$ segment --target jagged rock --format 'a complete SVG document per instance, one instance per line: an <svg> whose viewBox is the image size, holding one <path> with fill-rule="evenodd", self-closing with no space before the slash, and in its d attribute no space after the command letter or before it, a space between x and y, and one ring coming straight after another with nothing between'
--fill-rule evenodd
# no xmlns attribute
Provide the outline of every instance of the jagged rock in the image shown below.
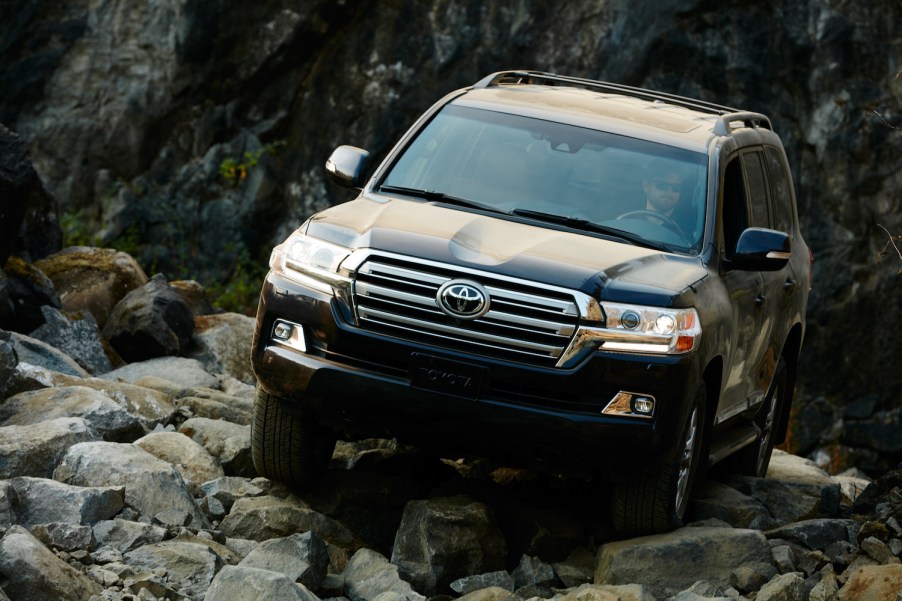
<svg viewBox="0 0 902 601"><path fill-rule="evenodd" d="M772 527L809 519L839 517L841 495L839 483L828 481L824 483L812 483L741 476L733 476L726 480L728 484L748 496L755 498L764 505L772 518L762 523L760 527Z"/></svg>
<svg viewBox="0 0 902 601"><path fill-rule="evenodd" d="M16 514L15 507L18 503L17 493L11 485L9 481L0 479L0 536L11 526L18 523L18 517Z"/></svg>
<svg viewBox="0 0 902 601"><path fill-rule="evenodd" d="M61 303L51 281L40 269L18 257L10 257L3 269L2 292L0 298L0 328L26 334L45 323L41 310L43 306L61 307Z"/></svg>
<svg viewBox="0 0 902 601"><path fill-rule="evenodd" d="M289 577L278 572L258 568L239 566L226 566L217 573L204 597L204 601L246 601L250 599L277 599L281 601L319 601L319 599L302 584L296 583Z"/></svg>
<svg viewBox="0 0 902 601"><path fill-rule="evenodd" d="M8 426L0 427L0 479L11 478L18 476L31 476L41 478L49 478L60 461L72 445L96 439L89 425L84 419L64 417L25 426Z"/></svg>
<svg viewBox="0 0 902 601"><path fill-rule="evenodd" d="M118 403L102 392L91 388L80 386L53 388L21 393L10 398L0 407L0 425L31 425L61 417L80 417L86 420L101 439L111 441L130 441L144 433L140 421Z"/></svg>
<svg viewBox="0 0 902 601"><path fill-rule="evenodd" d="M899 436L899 432L902 427L902 409L895 410L878 413L874 418L864 421L848 421L843 424L842 442L847 445L858 447L870 448L892 457L902 456L902 437Z"/></svg>
<svg viewBox="0 0 902 601"><path fill-rule="evenodd" d="M425 601L425 597L413 589L409 583L402 578L397 567L376 551L365 549L360 549L351 557L345 570L346 594L353 601L374 601L382 595L392 593L398 597L410 601Z"/></svg>
<svg viewBox="0 0 902 601"><path fill-rule="evenodd" d="M63 352L48 344L25 335L12 332L10 335L9 342L17 356L20 364L28 364L64 374L84 378L91 375L73 359Z"/></svg>
<svg viewBox="0 0 902 601"><path fill-rule="evenodd" d="M68 523L90 526L100 521L110 519L124 507L124 489L120 487L96 487L74 486L48 479L27 477L18 477L7 481L16 494L15 512L18 524L27 527L39 524L57 523Z"/></svg>
<svg viewBox="0 0 902 601"><path fill-rule="evenodd" d="M772 578L778 574L777 570L771 563L757 562L749 564L741 565L732 570L730 577L730 584L737 590L743 593L749 593L758 590Z"/></svg>
<svg viewBox="0 0 902 601"><path fill-rule="evenodd" d="M210 455L218 459L224 470L226 475L249 477L257 476L250 453L250 425L240 425L228 421L198 417L188 419L179 427L178 431L186 435L204 447Z"/></svg>
<svg viewBox="0 0 902 601"><path fill-rule="evenodd" d="M818 582L814 585L809 593L809 601L831 601L835 600L838 593L839 588L832 564L821 570Z"/></svg>
<svg viewBox="0 0 902 601"><path fill-rule="evenodd" d="M855 540L859 525L854 521L849 519L813 519L798 522L767 531L766 536L770 539L782 539L793 542L808 549L824 551L828 545L837 541L844 541L851 542Z"/></svg>
<svg viewBox="0 0 902 601"><path fill-rule="evenodd" d="M362 545L355 535L340 523L308 507L297 498L282 499L270 496L240 498L235 501L229 513L222 521L219 528L226 536L260 541L310 531L314 532L331 544L348 549L356 550Z"/></svg>
<svg viewBox="0 0 902 601"><path fill-rule="evenodd" d="M205 371L201 363L194 359L179 357L160 357L137 363L131 364L99 376L105 380L114 382L119 380L167 392L155 386L147 385L144 379L148 377L152 377L158 380L165 380L173 384L183 387L196 387L217 388L219 384L219 378Z"/></svg>
<svg viewBox="0 0 902 601"><path fill-rule="evenodd" d="M147 518L167 509L182 509L192 516L192 528L209 528L206 518L196 507L184 481L172 465L158 459L140 448L130 444L103 442L74 444L65 455L53 474L55 480L79 486L125 486L125 503Z"/></svg>
<svg viewBox="0 0 902 601"><path fill-rule="evenodd" d="M221 502L226 510L229 511L237 498L262 496L265 492L246 478L228 476L206 482L202 484L201 488L204 494L215 498Z"/></svg>
<svg viewBox="0 0 902 601"><path fill-rule="evenodd" d="M118 302L130 292L144 285L148 280L147 276L135 260L128 254L111 249L84 247L70 247L35 262L35 266L42 270L51 280L65 311L86 310L93 315L99 327L103 329L111 312Z"/></svg>
<svg viewBox="0 0 902 601"><path fill-rule="evenodd" d="M513 592L515 587L515 582L513 577L506 571L502 570L493 572L460 578L454 581L450 584L450 588L459 595L466 595L475 591L488 588L496 587Z"/></svg>
<svg viewBox="0 0 902 601"><path fill-rule="evenodd" d="M178 356L187 351L194 328L193 317L190 309L178 293L170 287L166 278L161 274L156 274L143 287L131 291L116 304L103 327L103 334L113 348L128 362L137 362L164 356Z"/></svg>
<svg viewBox="0 0 902 601"><path fill-rule="evenodd" d="M36 259L60 249L62 237L56 201L44 186L29 159L26 140L0 123L0 268L4 265L12 250L20 250Z"/></svg>
<svg viewBox="0 0 902 601"><path fill-rule="evenodd" d="M469 574L497 571L504 568L507 556L507 544L496 523L491 510L484 504L462 496L410 501L405 508L392 551L392 563L398 566L399 571L420 593L429 594L444 590L455 580Z"/></svg>
<svg viewBox="0 0 902 601"><path fill-rule="evenodd" d="M213 315L195 316L194 345L188 356L198 359L210 373L226 374L240 381L250 384L256 383L249 360L256 319L235 313L224 313Z"/></svg>
<svg viewBox="0 0 902 601"><path fill-rule="evenodd" d="M10 388L10 383L14 377L18 362L18 358L12 346L9 343L7 339L1 337L5 334L0 331L0 398L6 398L7 392ZM10 336L6 332L5 336Z"/></svg>
<svg viewBox="0 0 902 601"><path fill-rule="evenodd" d="M598 584L644 584L657 598L673 595L703 579L726 585L730 584L731 573L738 566L754 563L769 563L771 559L770 549L764 536L756 530L703 527L686 527L667 534L606 543L598 551L594 582ZM693 561L686 561L685 557L692 557ZM651 564L656 568L649 570Z"/></svg>
<svg viewBox="0 0 902 601"><path fill-rule="evenodd" d="M329 557L325 542L314 531L301 534L295 534L285 537L263 541L239 562L238 566L273 570L285 574L294 581L302 583L311 590L317 590L326 575L329 562Z"/></svg>
<svg viewBox="0 0 902 601"><path fill-rule="evenodd" d="M100 586L86 576L58 558L27 530L20 526L12 526L0 540L0 574L4 578L3 589L17 601L44 601L51 599L62 601L81 601L101 592Z"/></svg>
<svg viewBox="0 0 902 601"><path fill-rule="evenodd" d="M178 405L190 411L193 416L200 418L208 418L214 420L221 420L240 425L249 426L252 415L252 401L228 395L208 388L206 391L198 390L199 396L183 396L178 399Z"/></svg>
<svg viewBox="0 0 902 601"><path fill-rule="evenodd" d="M153 572L143 572L127 578L123 581L123 588L128 591L137 595L138 599L152 601L155 599L161 599L175 601L193 601L193 599L176 591ZM126 600L130 597L124 597Z"/></svg>
<svg viewBox="0 0 902 601"><path fill-rule="evenodd" d="M136 549L144 545L160 542L166 537L167 533L165 528L147 523L130 521L119 518L99 522L93 525L93 533L98 545L102 547L109 547L123 553Z"/></svg>
<svg viewBox="0 0 902 601"><path fill-rule="evenodd" d="M552 564L555 572L558 577L566 587L570 588L579 586L591 582L594 576L595 560L595 555L585 548L578 547L569 554L565 561Z"/></svg>
<svg viewBox="0 0 902 601"><path fill-rule="evenodd" d="M93 532L90 526L61 522L48 522L30 527L30 532L43 544L49 548L66 551L92 550L94 546Z"/></svg>
<svg viewBox="0 0 902 601"><path fill-rule="evenodd" d="M112 370L113 366L103 347L103 343L97 323L93 316L85 310L65 315L50 305L45 305L40 308L45 323L31 333L32 337L50 344L70 356L91 375L101 374Z"/></svg>
<svg viewBox="0 0 902 601"><path fill-rule="evenodd" d="M557 580L552 566L540 560L539 558L523 555L519 563L512 573L516 588L520 588L533 585L549 586L555 584Z"/></svg>
<svg viewBox="0 0 902 601"><path fill-rule="evenodd" d="M756 601L796 601L803 598L804 590L804 579L799 573L790 573L786 574L779 574L762 586L755 597Z"/></svg>
<svg viewBox="0 0 902 601"><path fill-rule="evenodd" d="M182 298L189 307L193 315L198 316L216 315L217 311L212 305L208 294L203 285L194 280L178 280L170 282L170 284Z"/></svg>
<svg viewBox="0 0 902 601"><path fill-rule="evenodd" d="M691 501L695 518L701 520L712 518L719 519L737 528L747 528L753 523L759 526L766 524L772 519L766 507L758 500L722 483L712 480L707 480L699 486Z"/></svg>
<svg viewBox="0 0 902 601"><path fill-rule="evenodd" d="M168 582L178 591L183 591L189 598L202 598L217 572L226 564L209 546L197 543L178 540L169 540L145 545L124 554L126 562L140 571L153 571L158 568L163 571Z"/></svg>
<svg viewBox="0 0 902 601"><path fill-rule="evenodd" d="M175 432L153 432L135 441L134 444L160 459L173 465L185 480L199 484L225 476L222 467L216 459L208 453L206 449L186 435Z"/></svg>

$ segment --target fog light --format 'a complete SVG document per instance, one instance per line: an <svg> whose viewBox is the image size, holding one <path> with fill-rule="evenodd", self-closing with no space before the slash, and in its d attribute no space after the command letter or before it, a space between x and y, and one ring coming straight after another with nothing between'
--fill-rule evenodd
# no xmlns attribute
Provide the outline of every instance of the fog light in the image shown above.
<svg viewBox="0 0 902 601"><path fill-rule="evenodd" d="M304 330L302 325L279 319L275 323L272 330L272 338L274 342L281 346L285 346L301 352L306 352L306 342Z"/></svg>
<svg viewBox="0 0 902 601"><path fill-rule="evenodd" d="M284 322L280 321L275 324L273 331L273 335L276 339L284 341L290 339L292 332L293 328L291 324Z"/></svg>
<svg viewBox="0 0 902 601"><path fill-rule="evenodd" d="M632 400L632 412L645 415L651 415L654 411L654 399L647 396L635 396Z"/></svg>

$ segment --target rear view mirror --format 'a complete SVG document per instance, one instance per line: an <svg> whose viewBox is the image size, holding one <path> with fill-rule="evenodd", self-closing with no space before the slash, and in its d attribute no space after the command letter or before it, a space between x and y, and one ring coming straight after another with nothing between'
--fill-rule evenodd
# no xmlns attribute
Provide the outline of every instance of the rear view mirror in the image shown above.
<svg viewBox="0 0 902 601"><path fill-rule="evenodd" d="M369 155L368 151L353 146L343 145L335 149L326 162L325 167L329 179L340 186L348 188L362 188L364 181L364 171Z"/></svg>

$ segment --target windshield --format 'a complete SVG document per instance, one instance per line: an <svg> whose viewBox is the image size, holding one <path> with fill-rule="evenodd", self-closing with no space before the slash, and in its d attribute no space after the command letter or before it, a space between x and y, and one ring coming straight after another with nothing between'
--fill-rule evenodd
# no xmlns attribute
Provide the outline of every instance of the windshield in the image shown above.
<svg viewBox="0 0 902 601"><path fill-rule="evenodd" d="M385 187L421 191L425 197L457 199L520 217L564 223L586 223L631 234L656 245L682 252L697 252L700 247L705 215L706 155L648 141L565 124L449 104L416 137L380 184Z"/></svg>

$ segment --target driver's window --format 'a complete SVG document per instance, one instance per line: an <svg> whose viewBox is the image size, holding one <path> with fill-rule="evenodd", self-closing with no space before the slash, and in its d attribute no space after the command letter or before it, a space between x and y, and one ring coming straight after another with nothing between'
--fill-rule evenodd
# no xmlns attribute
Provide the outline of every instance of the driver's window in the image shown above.
<svg viewBox="0 0 902 601"><path fill-rule="evenodd" d="M746 190L740 161L737 156L729 162L725 172L723 190L722 223L726 256L730 258L734 253L739 236L748 225Z"/></svg>

